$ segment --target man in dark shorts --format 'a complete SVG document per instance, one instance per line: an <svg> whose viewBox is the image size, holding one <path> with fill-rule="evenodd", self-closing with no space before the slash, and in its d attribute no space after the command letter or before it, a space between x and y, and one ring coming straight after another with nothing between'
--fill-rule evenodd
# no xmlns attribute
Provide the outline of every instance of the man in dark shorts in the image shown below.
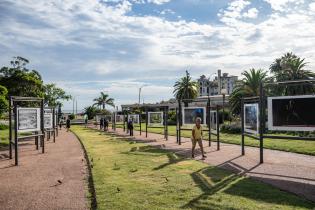
<svg viewBox="0 0 315 210"><path fill-rule="evenodd" d="M70 116L69 115L66 121L66 123L67 133L69 131L71 124Z"/></svg>

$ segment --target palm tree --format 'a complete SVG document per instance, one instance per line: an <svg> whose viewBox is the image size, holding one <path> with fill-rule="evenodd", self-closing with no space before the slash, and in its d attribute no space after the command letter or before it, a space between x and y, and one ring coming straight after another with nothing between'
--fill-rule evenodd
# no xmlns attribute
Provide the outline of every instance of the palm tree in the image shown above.
<svg viewBox="0 0 315 210"><path fill-rule="evenodd" d="M176 82L174 86L174 90L173 92L177 100L188 99L193 99L197 97L199 92L198 90L199 88L198 82L193 80L187 70L186 71L186 76L183 77ZM189 103L185 102L185 106L189 105L187 104Z"/></svg>
<svg viewBox="0 0 315 210"><path fill-rule="evenodd" d="M109 106L115 107L114 103L114 99L113 98L109 98L109 95L104 93L104 92L99 93L101 94L100 97L94 99L95 102L97 102L93 104L93 106L96 105L100 106L104 110L106 105L111 105Z"/></svg>
<svg viewBox="0 0 315 210"><path fill-rule="evenodd" d="M96 115L99 110L97 107L91 106L86 107L84 109L84 113L88 115L88 119L93 119Z"/></svg>
<svg viewBox="0 0 315 210"><path fill-rule="evenodd" d="M239 81L231 94L229 100L231 111L234 114L239 114L241 109L241 98L243 97L258 96L259 94L259 87L260 83L266 81L267 79L267 72L266 72L261 69L257 70L253 68L248 71L245 71L241 74L245 77L243 79Z"/></svg>
<svg viewBox="0 0 315 210"><path fill-rule="evenodd" d="M287 53L280 58L276 59L270 67L270 71L274 74L274 78L277 82L295 80L307 80L315 78L315 73L309 70L304 70L307 64L304 59L302 59L292 53ZM293 95L300 94L313 93L315 88L311 85L303 85L299 84L294 86L283 86L278 88L274 91L279 95Z"/></svg>

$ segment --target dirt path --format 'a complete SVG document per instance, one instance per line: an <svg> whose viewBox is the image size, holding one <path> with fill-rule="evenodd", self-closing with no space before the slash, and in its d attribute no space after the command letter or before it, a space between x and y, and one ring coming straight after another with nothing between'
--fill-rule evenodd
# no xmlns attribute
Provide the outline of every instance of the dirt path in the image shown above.
<svg viewBox="0 0 315 210"><path fill-rule="evenodd" d="M277 151L276 150L264 149L264 163L259 165L259 149L252 147L245 147L245 156L241 156L241 146L221 143L221 147L220 151L216 151L216 142L212 142L212 146L210 148L207 142L204 142L204 145L207 157L203 162L230 170L242 175L249 176L257 180L270 184L279 188L299 195L315 202L315 156L311 156L287 152ZM182 145L178 145L176 142L176 137L170 135L168 141L163 139L163 135L151 133L148 134L148 138L145 138L145 132L140 136L138 131L134 131L135 138L146 143L166 149L172 150L187 157L191 157L191 143L190 139L182 137ZM117 129L116 133L126 136L127 134L121 129ZM194 159L201 159L200 153L198 148L198 156Z"/></svg>
<svg viewBox="0 0 315 210"><path fill-rule="evenodd" d="M15 209L13 210L25 209L89 209L88 201L86 197L87 187L86 179L87 175L86 165L83 151L79 142L71 132L68 133L63 130L59 134L54 144L52 141L46 141L46 151L44 155L35 150L34 140L26 141L20 144L19 152L19 166L14 166L14 160L7 159L8 151L0 151L0 209Z"/></svg>

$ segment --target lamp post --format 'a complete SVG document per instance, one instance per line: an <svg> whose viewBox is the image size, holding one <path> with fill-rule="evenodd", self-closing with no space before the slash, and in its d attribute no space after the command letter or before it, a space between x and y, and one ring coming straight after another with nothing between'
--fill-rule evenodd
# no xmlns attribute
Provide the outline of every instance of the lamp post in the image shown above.
<svg viewBox="0 0 315 210"><path fill-rule="evenodd" d="M224 111L225 105L225 97L227 93L227 90L226 89L222 89L221 92L223 101L222 105L223 105L222 113L222 117L223 123L224 125L224 113L225 109Z"/></svg>

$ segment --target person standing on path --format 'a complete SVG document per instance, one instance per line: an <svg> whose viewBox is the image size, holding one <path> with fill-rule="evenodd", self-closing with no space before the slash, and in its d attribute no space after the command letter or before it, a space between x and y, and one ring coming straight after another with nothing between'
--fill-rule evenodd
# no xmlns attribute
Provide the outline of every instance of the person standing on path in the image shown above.
<svg viewBox="0 0 315 210"><path fill-rule="evenodd" d="M204 159L207 157L204 155L204 151L202 141L202 135L203 133L201 123L201 118L197 117L196 120L195 124L192 130L192 139L191 137L192 143L192 158L194 158L194 153L197 141L201 151L202 155L202 159Z"/></svg>
<svg viewBox="0 0 315 210"><path fill-rule="evenodd" d="M102 118L100 118L100 130L102 130L104 126L104 119Z"/></svg>
<svg viewBox="0 0 315 210"><path fill-rule="evenodd" d="M85 128L87 128L88 120L88 115L86 114L84 114L84 118Z"/></svg>
<svg viewBox="0 0 315 210"><path fill-rule="evenodd" d="M66 121L66 125L67 131L68 133L71 125L71 123L70 116L69 115Z"/></svg>
<svg viewBox="0 0 315 210"><path fill-rule="evenodd" d="M133 123L132 119L130 119L127 126L130 133L130 136L133 136L133 132L134 126L133 128Z"/></svg>

